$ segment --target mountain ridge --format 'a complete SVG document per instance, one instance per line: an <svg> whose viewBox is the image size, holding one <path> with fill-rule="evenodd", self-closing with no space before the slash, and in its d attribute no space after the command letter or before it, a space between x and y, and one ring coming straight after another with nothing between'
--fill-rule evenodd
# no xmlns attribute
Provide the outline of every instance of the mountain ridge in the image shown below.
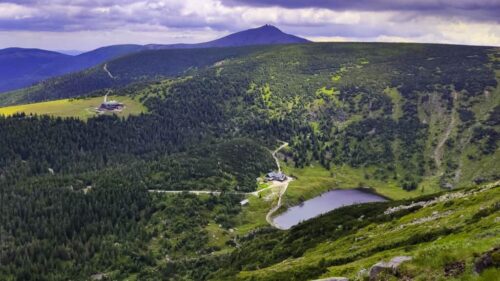
<svg viewBox="0 0 500 281"><path fill-rule="evenodd" d="M78 71L92 67L109 60L141 51L167 49L193 49L204 48L237 47L259 45L269 45L303 43L307 43L311 41L296 36L285 33L276 27L269 25L265 25L260 27L237 32L218 39L206 42L191 44L149 44L145 45L131 44L125 44L105 46L73 56L57 52L40 49L27 49L15 47L0 50L0 62L4 61L0 67L0 93L14 90L29 86L45 79ZM53 58L49 58L44 60L34 60L44 52L46 55L51 54ZM19 67L19 60L15 60L21 56L25 56L24 60L20 63L25 67ZM17 65L17 72L12 72L12 65ZM13 57L14 50L17 54ZM33 54L35 50L38 52Z"/></svg>
<svg viewBox="0 0 500 281"><path fill-rule="evenodd" d="M23 91L25 102L81 95L70 103L87 104L77 110L67 102L35 112L24 109L0 117L0 206L4 208L1 234L5 242L0 253L0 272L4 280L86 280L100 278L114 280L311 280L341 276L354 280L368 280L375 265L403 256L412 258L395 271L382 272L370 280L498 280L498 259L475 270L476 264L499 254L498 226L500 165L500 50L481 47L412 44L345 43L320 43L254 47L154 50L132 54L81 72L51 79ZM343 207L283 231L269 226L266 215L278 205L280 213L333 189L354 189L371 191L396 200ZM285 189L259 180L275 168L295 179ZM123 113L98 111L103 96L111 91L116 100L124 103ZM285 141L290 145L276 153L279 169L270 153ZM132 99L146 107L146 113L134 113ZM195 190L214 191L214 196L190 194ZM94 115L86 120L78 119L78 112ZM54 108L65 112L65 116L54 114ZM439 164L433 157L438 146ZM239 194L258 190L244 198Z"/></svg>

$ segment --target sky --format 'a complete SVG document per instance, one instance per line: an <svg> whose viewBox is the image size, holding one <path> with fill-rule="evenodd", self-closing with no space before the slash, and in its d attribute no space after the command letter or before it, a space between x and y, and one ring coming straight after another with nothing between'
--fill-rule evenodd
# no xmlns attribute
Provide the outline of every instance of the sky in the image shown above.
<svg viewBox="0 0 500 281"><path fill-rule="evenodd" d="M92 0L0 0L0 48L11 47L24 47L57 50L89 50L108 45L133 43L138 44L156 43L160 44L205 42L235 32L268 24L274 25L286 32L315 41L362 41L443 43L500 46L500 0L275 0Z"/></svg>

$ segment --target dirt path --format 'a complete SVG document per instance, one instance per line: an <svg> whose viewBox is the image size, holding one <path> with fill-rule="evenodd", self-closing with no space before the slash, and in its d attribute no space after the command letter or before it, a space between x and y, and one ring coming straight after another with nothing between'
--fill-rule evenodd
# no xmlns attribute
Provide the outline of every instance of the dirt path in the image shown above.
<svg viewBox="0 0 500 281"><path fill-rule="evenodd" d="M111 91L110 89L105 95L104 97L104 101L106 104L108 96Z"/></svg>
<svg viewBox="0 0 500 281"><path fill-rule="evenodd" d="M282 145L272 152L272 156L275 160L276 164L278 168L278 172L281 172L281 168L280 165L279 160L276 155L278 151L279 152L282 149L288 146L288 144L289 143L285 142L284 141Z"/></svg>
<svg viewBox="0 0 500 281"><path fill-rule="evenodd" d="M219 195L223 192L219 191L201 190L148 190L149 193L155 193L174 194L180 194L185 192L188 193L197 195L208 194L215 195ZM252 193L238 192L225 192L225 194L247 195Z"/></svg>
<svg viewBox="0 0 500 281"><path fill-rule="evenodd" d="M288 143L284 142L283 141L283 145L282 145L275 150L271 152L274 159L278 168L278 171L281 172L281 168L280 165L279 160L276 155L280 150L288 146ZM260 193L273 188L282 184L282 182L276 181L271 184L271 185L267 187L250 193L251 194L255 196L258 196Z"/></svg>
<svg viewBox="0 0 500 281"><path fill-rule="evenodd" d="M111 79L114 79L115 78L110 72L107 67L107 62L105 65L104 63L103 69L108 75Z"/></svg>
<svg viewBox="0 0 500 281"><path fill-rule="evenodd" d="M261 193L270 189L273 189L283 183L278 181L274 181L267 187L250 193L248 193L257 197L258 197L260 193Z"/></svg>
<svg viewBox="0 0 500 281"><path fill-rule="evenodd" d="M280 189L278 197L278 201L276 205L270 209L266 216L266 221L272 226L276 228L281 229L278 225L275 224L272 218L272 216L282 205L282 199L284 194L285 194L289 184L293 179L289 177L287 177L287 178L284 182L272 183L275 184L274 187L280 187Z"/></svg>
<svg viewBox="0 0 500 281"><path fill-rule="evenodd" d="M289 184L293 180L291 177L287 177L285 181L282 182L278 181L273 181L269 187L256 191L248 193L240 192L226 192L226 193L242 195L252 195L258 197L261 192L271 189L275 188L279 188L278 200L277 204L270 209L266 216L266 221L272 226L279 229L281 228L272 221L272 216L282 205L282 199L284 194L285 194ZM200 190L147 190L151 193L174 194L180 194L184 192L197 195L206 194L216 195L220 195L222 193L220 191ZM275 160L279 171L281 172L281 168L279 162L279 160L276 155L280 150L288 146L288 143L284 142L282 145L272 152L272 156ZM241 202L248 202L248 199L246 199Z"/></svg>
<svg viewBox="0 0 500 281"><path fill-rule="evenodd" d="M454 109L451 115L451 120L449 124L446 129L445 133L441 140L439 142L434 151L433 155L436 165L437 168L440 168L442 163L442 159L444 151L443 150L444 145L448 139L454 127L456 122L455 118ZM457 92L453 92L453 95L454 103L456 103L458 96Z"/></svg>
<svg viewBox="0 0 500 281"><path fill-rule="evenodd" d="M258 191L257 194L258 196L258 193L271 188L279 188L278 201L276 205L270 209L266 216L266 221L272 226L276 228L281 228L275 224L272 219L272 215L281 207L283 195L285 194L289 184L292 180L292 178L291 177L287 177L285 181L281 182L277 181L273 181L273 183L268 188ZM283 143L283 144L275 150L272 153L272 155L275 160L279 172L281 172L281 167L279 161L279 160L276 155L280 150L288 146L288 143L284 142Z"/></svg>

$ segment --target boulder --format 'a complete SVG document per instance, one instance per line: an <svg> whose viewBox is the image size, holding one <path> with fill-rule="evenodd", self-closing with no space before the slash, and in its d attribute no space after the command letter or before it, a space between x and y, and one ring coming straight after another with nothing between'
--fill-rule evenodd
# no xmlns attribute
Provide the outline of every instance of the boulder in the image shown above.
<svg viewBox="0 0 500 281"><path fill-rule="evenodd" d="M475 184L480 184L485 182L486 180L487 182L487 179L483 177L478 177L473 180Z"/></svg>
<svg viewBox="0 0 500 281"><path fill-rule="evenodd" d="M97 273L90 276L91 280L102 281L100 280L105 280L106 277L107 279L107 275L104 273Z"/></svg>
<svg viewBox="0 0 500 281"><path fill-rule="evenodd" d="M368 269L364 268L362 268L358 273L356 277L356 280L365 280L369 277L369 273Z"/></svg>
<svg viewBox="0 0 500 281"><path fill-rule="evenodd" d="M397 256L393 258L388 262L382 262L382 261L377 263L371 267L369 275L371 281L373 280L377 280L378 275L382 272L384 271L388 271L394 274L397 273L397 270L402 263L408 261L412 259L412 257L406 256Z"/></svg>
<svg viewBox="0 0 500 281"><path fill-rule="evenodd" d="M444 189L451 190L454 188L453 184L449 183L444 183L442 186Z"/></svg>
<svg viewBox="0 0 500 281"><path fill-rule="evenodd" d="M315 281L349 281L349 279L345 277L330 277L328 278L322 279L312 280Z"/></svg>
<svg viewBox="0 0 500 281"><path fill-rule="evenodd" d="M477 259L474 265L474 271L478 273L480 273L484 270L491 267L500 267L500 246L498 246L491 250L486 252Z"/></svg>
<svg viewBox="0 0 500 281"><path fill-rule="evenodd" d="M445 277L456 277L462 274L465 270L465 262L463 261L458 261L454 262L451 262L446 264L444 268Z"/></svg>

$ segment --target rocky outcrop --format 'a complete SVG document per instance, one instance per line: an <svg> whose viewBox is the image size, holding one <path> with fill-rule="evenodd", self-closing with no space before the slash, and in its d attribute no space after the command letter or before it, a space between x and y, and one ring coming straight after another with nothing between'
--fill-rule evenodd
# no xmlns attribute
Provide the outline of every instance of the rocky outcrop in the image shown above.
<svg viewBox="0 0 500 281"><path fill-rule="evenodd" d="M315 281L349 281L349 279L345 277L330 277L328 278L322 279L312 280Z"/></svg>
<svg viewBox="0 0 500 281"><path fill-rule="evenodd" d="M369 277L370 281L378 280L377 279L378 277L381 272L389 272L393 274L396 274L399 267L402 263L408 261L412 259L412 257L406 256L398 256L393 258L388 262L379 262L372 266L370 270Z"/></svg>
<svg viewBox="0 0 500 281"><path fill-rule="evenodd" d="M97 273L90 276L91 281L92 280L98 281L105 280L107 279L107 275L104 273Z"/></svg>
<svg viewBox="0 0 500 281"><path fill-rule="evenodd" d="M484 270L491 267L500 267L500 246L498 246L480 256L476 261L474 267L475 272L480 273Z"/></svg>
<svg viewBox="0 0 500 281"><path fill-rule="evenodd" d="M445 277L456 277L462 274L465 270L465 262L463 261L455 261L457 262L452 262L445 265L444 269Z"/></svg>
<svg viewBox="0 0 500 281"><path fill-rule="evenodd" d="M449 201L466 197L473 196L479 193L484 192L493 188L500 186L500 180L492 183L485 185L481 187L465 191L454 192L448 193L427 201L414 202L410 204L406 205L401 205L389 208L383 214L387 215L401 211L417 207L421 207L423 208L440 203L448 202Z"/></svg>

